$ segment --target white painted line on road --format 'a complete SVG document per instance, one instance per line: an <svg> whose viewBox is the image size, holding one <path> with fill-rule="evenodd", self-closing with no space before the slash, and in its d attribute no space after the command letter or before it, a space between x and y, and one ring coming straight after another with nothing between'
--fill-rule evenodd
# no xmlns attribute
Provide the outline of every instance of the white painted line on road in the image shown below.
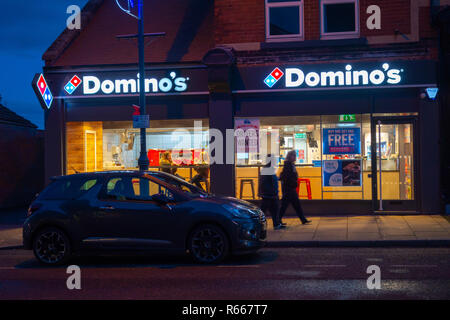
<svg viewBox="0 0 450 320"><path fill-rule="evenodd" d="M400 273L398 274L405 273L409 273L409 270L405 269L395 269L397 270L393 269L395 270L389 270L390 273Z"/></svg>
<svg viewBox="0 0 450 320"><path fill-rule="evenodd" d="M426 268L431 267L429 268L439 267L436 265L391 265L391 267L405 268L412 267Z"/></svg>
<svg viewBox="0 0 450 320"><path fill-rule="evenodd" d="M228 268L226 267L235 268L258 268L261 266L257 265L220 265L216 267L221 267Z"/></svg>
<svg viewBox="0 0 450 320"><path fill-rule="evenodd" d="M370 261L380 262L384 260L381 258L368 258L365 260Z"/></svg>
<svg viewBox="0 0 450 320"><path fill-rule="evenodd" d="M348 267L345 265L305 265L302 267L314 267L312 268L317 267Z"/></svg>

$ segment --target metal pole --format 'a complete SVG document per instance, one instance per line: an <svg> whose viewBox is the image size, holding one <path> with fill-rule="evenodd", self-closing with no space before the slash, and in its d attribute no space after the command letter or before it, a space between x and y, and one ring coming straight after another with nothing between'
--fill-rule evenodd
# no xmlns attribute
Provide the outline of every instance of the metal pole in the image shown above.
<svg viewBox="0 0 450 320"><path fill-rule="evenodd" d="M146 115L145 94L145 74L144 51L144 31L143 0L139 1L138 37L138 42L139 64L139 94L140 115ZM140 155L138 160L139 170L148 170L149 165L149 161L147 153L146 140L146 128L140 128L140 134L141 144Z"/></svg>
<svg viewBox="0 0 450 320"><path fill-rule="evenodd" d="M383 211L382 199L382 158L381 139L381 120L378 120L378 129L379 153L379 188L380 192L379 199L379 210L382 211Z"/></svg>

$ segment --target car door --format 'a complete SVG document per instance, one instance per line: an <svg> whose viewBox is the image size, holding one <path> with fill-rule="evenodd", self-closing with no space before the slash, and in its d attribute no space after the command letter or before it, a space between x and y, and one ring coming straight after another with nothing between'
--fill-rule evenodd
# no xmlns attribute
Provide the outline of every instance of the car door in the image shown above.
<svg viewBox="0 0 450 320"><path fill-rule="evenodd" d="M150 248L171 247L173 243L170 231L171 226L174 222L174 215L172 211L175 203L170 202L166 204L159 203L153 200L152 195L159 193L164 193L171 199L171 194L168 189L149 179L137 176L118 176L109 178L106 182L104 187L95 206L96 225L98 226L98 234L90 240L99 244L103 247L127 247Z"/></svg>

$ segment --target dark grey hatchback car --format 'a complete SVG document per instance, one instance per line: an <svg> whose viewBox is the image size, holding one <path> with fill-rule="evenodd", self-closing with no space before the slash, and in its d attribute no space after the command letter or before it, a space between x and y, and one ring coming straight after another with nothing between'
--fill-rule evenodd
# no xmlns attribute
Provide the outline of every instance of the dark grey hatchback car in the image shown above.
<svg viewBox="0 0 450 320"><path fill-rule="evenodd" d="M197 187L169 174L150 171L107 171L109 172L86 173L57 177L38 195L29 208L28 215L23 227L24 248L33 250L37 259L42 263L50 265L65 264L73 255L82 253L99 254L106 252L142 251L172 253L189 253L197 263L218 263L231 253L243 253L255 251L264 246L266 235L266 220L262 211L250 203L233 198L217 196L206 193Z"/></svg>

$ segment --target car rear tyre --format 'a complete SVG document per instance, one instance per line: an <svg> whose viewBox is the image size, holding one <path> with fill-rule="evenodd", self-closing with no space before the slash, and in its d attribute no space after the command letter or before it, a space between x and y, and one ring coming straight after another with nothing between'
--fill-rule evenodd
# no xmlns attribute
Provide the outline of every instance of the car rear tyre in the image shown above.
<svg viewBox="0 0 450 320"><path fill-rule="evenodd" d="M196 228L190 235L188 243L188 248L193 260L199 263L212 264L217 263L226 258L229 252L229 242L227 236L222 230L222 229L214 225L203 225Z"/></svg>
<svg viewBox="0 0 450 320"><path fill-rule="evenodd" d="M33 244L33 248L34 254L38 261L43 264L48 265L60 265L66 263L70 259L71 253L71 248L69 239L63 231L57 228L50 227L42 230L34 237Z"/></svg>

